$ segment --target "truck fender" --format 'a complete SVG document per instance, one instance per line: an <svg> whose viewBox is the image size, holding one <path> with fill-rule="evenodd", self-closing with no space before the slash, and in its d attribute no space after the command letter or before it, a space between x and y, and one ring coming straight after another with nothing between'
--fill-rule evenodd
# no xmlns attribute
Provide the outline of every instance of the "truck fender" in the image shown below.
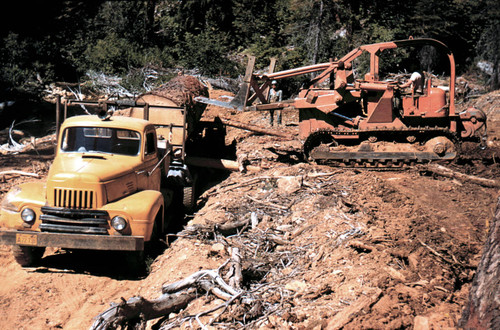
<svg viewBox="0 0 500 330"><path fill-rule="evenodd" d="M145 241L150 241L151 235L157 214L163 210L164 204L164 199L161 192L153 190L145 190L126 197L115 202L109 203L102 208L108 212L111 219L112 218L117 215L124 216L128 219L131 231L130 234L134 236L143 236ZM161 218L163 223L163 214L160 214Z"/></svg>
<svg viewBox="0 0 500 330"><path fill-rule="evenodd" d="M0 217L0 224L8 228L15 229L23 229L23 222L20 216L20 213L24 208L29 207L35 211L37 220L40 218L41 211L41 207L45 205L45 183L41 182L32 182L21 184L11 189L4 198L1 204ZM35 226L37 226L38 221L35 221Z"/></svg>

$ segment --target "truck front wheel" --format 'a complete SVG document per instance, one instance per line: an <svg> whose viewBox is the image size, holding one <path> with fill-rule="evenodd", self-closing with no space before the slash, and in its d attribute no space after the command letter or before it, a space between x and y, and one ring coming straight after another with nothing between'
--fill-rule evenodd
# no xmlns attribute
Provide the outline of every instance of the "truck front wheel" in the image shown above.
<svg viewBox="0 0 500 330"><path fill-rule="evenodd" d="M183 188L183 204L185 212L190 214L191 213L195 210L196 204L196 200L195 195L194 186L187 186Z"/></svg>
<svg viewBox="0 0 500 330"><path fill-rule="evenodd" d="M45 247L36 247L26 246L12 245L12 249L14 257L17 263L24 267L32 266L40 261L45 251Z"/></svg>
<svg viewBox="0 0 500 330"><path fill-rule="evenodd" d="M128 269L132 274L142 274L145 270L145 255L144 251L129 251L128 253L127 251L125 257Z"/></svg>

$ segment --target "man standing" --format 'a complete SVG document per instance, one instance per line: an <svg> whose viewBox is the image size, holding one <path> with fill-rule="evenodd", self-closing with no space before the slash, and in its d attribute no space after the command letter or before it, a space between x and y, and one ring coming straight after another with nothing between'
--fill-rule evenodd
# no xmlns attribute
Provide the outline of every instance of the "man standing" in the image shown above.
<svg viewBox="0 0 500 330"><path fill-rule="evenodd" d="M271 83L271 88L269 92L268 99L269 103L274 103L283 101L282 100L282 90L277 90L277 82L278 81L274 80ZM277 121L278 125L282 125L282 117L281 110L276 110L272 109L271 111L270 109L270 125L273 126L274 122L274 112L277 111Z"/></svg>

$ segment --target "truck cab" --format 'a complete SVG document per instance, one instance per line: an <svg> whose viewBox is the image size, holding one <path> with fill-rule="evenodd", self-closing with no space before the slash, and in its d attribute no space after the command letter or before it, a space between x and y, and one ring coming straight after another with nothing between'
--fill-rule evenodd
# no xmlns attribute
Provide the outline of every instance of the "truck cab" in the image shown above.
<svg viewBox="0 0 500 330"><path fill-rule="evenodd" d="M0 243L13 245L14 257L23 266L29 266L42 256L45 247L56 247L70 249L144 251L144 244L166 230L164 211L171 202L172 194L166 190L161 191L162 174L168 171L170 152L168 144L163 143L164 149L158 149L155 125L146 120L119 116L102 118L95 116L78 116L66 119L59 132L56 156L48 174L47 181L26 183L12 189L1 203L0 226L4 228L0 233Z"/></svg>

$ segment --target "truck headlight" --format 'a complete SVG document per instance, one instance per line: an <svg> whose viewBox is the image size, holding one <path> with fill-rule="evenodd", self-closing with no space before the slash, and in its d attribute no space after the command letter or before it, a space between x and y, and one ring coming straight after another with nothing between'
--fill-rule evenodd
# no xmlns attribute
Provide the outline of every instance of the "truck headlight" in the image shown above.
<svg viewBox="0 0 500 330"><path fill-rule="evenodd" d="M126 219L120 216L116 216L112 218L111 223L112 226L115 230L120 231L124 230L127 226L127 222Z"/></svg>
<svg viewBox="0 0 500 330"><path fill-rule="evenodd" d="M36 214L35 213L32 209L28 208L25 208L21 213L21 217L25 222L30 223L34 222L36 218Z"/></svg>

